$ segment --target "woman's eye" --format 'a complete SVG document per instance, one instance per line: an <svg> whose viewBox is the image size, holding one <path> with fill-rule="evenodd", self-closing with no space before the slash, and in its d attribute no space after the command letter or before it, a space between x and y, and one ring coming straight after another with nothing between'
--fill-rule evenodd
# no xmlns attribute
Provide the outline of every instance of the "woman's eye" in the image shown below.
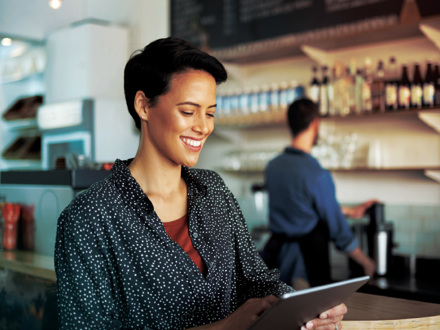
<svg viewBox="0 0 440 330"><path fill-rule="evenodd" d="M189 111L183 111L182 109L181 113L186 116L189 116L193 114L193 112Z"/></svg>
<svg viewBox="0 0 440 330"><path fill-rule="evenodd" d="M215 117L214 113L207 113L207 116L214 118Z"/></svg>

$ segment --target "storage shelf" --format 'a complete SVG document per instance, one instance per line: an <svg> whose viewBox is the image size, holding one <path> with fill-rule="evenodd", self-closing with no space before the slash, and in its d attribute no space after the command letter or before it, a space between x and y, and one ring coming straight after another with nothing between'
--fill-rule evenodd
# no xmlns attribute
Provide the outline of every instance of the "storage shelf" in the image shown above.
<svg viewBox="0 0 440 330"><path fill-rule="evenodd" d="M362 120L366 118L378 119L379 120L386 118L397 118L401 116L416 116L426 124L434 128L438 132L440 133L440 105L433 108L414 109L390 111L379 113L374 112L370 113L352 114L343 116L339 115L335 116L329 116L321 117L322 120L327 121L343 121L347 120L351 121ZM246 128L253 128L276 127L286 126L286 114L284 113L269 114L260 112L247 119L241 116L237 116L226 118L224 117L216 118L216 128L235 128L239 129Z"/></svg>
<svg viewBox="0 0 440 330"><path fill-rule="evenodd" d="M342 173L355 172L380 172L413 171L417 171L424 172L425 175L436 181L440 181L440 166L430 167L425 167L422 166L418 167L393 167L385 168L387 167L380 168L366 167L336 168L325 168L332 172ZM230 174L238 174L236 175L244 174L255 175L264 173L264 169L240 169L236 170L228 168L218 168L217 170Z"/></svg>
<svg viewBox="0 0 440 330"><path fill-rule="evenodd" d="M365 28L360 23L358 26L349 24L346 29L341 28L316 30L301 34L288 35L270 40L265 40L225 49L214 50L213 54L225 63L248 64L275 60L288 57L302 56L306 55L312 58L317 54L321 54L335 50L346 48L365 46L373 44L381 43L424 36L438 44L437 34L440 32L439 16L435 15L427 18L421 19L419 18L407 23L385 22L378 26Z"/></svg>

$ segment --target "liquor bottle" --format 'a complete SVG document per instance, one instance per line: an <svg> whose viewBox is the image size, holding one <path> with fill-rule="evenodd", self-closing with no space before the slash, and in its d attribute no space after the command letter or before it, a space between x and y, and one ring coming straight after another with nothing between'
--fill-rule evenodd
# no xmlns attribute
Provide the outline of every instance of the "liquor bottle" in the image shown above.
<svg viewBox="0 0 440 330"><path fill-rule="evenodd" d="M420 65L416 63L414 66L414 71L413 78L411 84L411 108L418 108L418 109L422 108L423 104L423 81L420 69Z"/></svg>
<svg viewBox="0 0 440 330"><path fill-rule="evenodd" d="M426 69L425 78L423 82L423 106L426 107L432 107L434 106L435 98L434 100L435 94L435 81L434 72L432 68L432 65L429 61L426 66Z"/></svg>
<svg viewBox="0 0 440 330"><path fill-rule="evenodd" d="M355 78L355 113L360 115L363 111L363 101L362 96L363 92L362 90L364 83L364 77L361 70L357 68Z"/></svg>
<svg viewBox="0 0 440 330"><path fill-rule="evenodd" d="M318 70L316 66L313 66L312 71L313 71L313 75L312 79L310 83L308 95L311 100L316 103L319 103L320 85L320 84L317 78L317 70Z"/></svg>
<svg viewBox="0 0 440 330"><path fill-rule="evenodd" d="M319 107L320 111L319 111L321 116L328 116L329 112L329 82L330 84L328 73L327 75L328 68L327 66L323 66L321 70L322 70L322 80L320 86L320 98L319 96L320 102Z"/></svg>
<svg viewBox="0 0 440 330"><path fill-rule="evenodd" d="M435 98L434 96L436 106L440 106L440 67L437 63L434 68L434 72L435 90Z"/></svg>
<svg viewBox="0 0 440 330"><path fill-rule="evenodd" d="M353 60L351 60L349 65L346 70L346 77L345 75L347 90L347 96L346 94L347 106L348 110L347 114L351 114L356 113L355 85L356 73L356 62Z"/></svg>
<svg viewBox="0 0 440 330"><path fill-rule="evenodd" d="M398 73L396 60L397 59L393 56L389 58L389 64L386 77L385 84L385 95L386 109L389 110L394 111L398 109Z"/></svg>
<svg viewBox="0 0 440 330"><path fill-rule="evenodd" d="M398 99L399 109L409 109L411 105L411 85L408 74L408 69L407 65L402 65L402 71L401 78L399 84L398 91Z"/></svg>
<svg viewBox="0 0 440 330"><path fill-rule="evenodd" d="M280 103L280 89L278 84L277 83L273 83L271 86L270 93L270 111L273 113L275 113L279 111Z"/></svg>
<svg viewBox="0 0 440 330"><path fill-rule="evenodd" d="M241 116L246 118L249 116L250 110L250 96L251 92L249 87L246 86L242 91L239 98L239 111Z"/></svg>
<svg viewBox="0 0 440 330"><path fill-rule="evenodd" d="M288 105L289 105L295 101L297 99L296 94L296 88L298 85L297 81L293 80L288 83L286 91L286 100Z"/></svg>
<svg viewBox="0 0 440 330"><path fill-rule="evenodd" d="M279 113L285 113L287 110L288 105L289 107L287 93L288 88L288 84L286 81L282 81L280 84L279 105Z"/></svg>
<svg viewBox="0 0 440 330"><path fill-rule="evenodd" d="M340 63L336 63L333 70L334 74L333 81L333 105L331 109L330 110L330 114L331 116L340 115L342 111L343 102L343 78L342 80L343 65Z"/></svg>
<svg viewBox="0 0 440 330"><path fill-rule="evenodd" d="M329 73L329 78L327 86L328 104L328 115L330 116L334 115L334 83L335 75L334 68L332 68L330 75Z"/></svg>
<svg viewBox="0 0 440 330"><path fill-rule="evenodd" d="M373 79L371 69L371 62L369 58L367 58L365 62L364 67L363 78L364 76L362 87L362 111L367 113L372 112L372 95L371 91Z"/></svg>
<svg viewBox="0 0 440 330"><path fill-rule="evenodd" d="M371 91L372 95L372 106L374 112L385 112L385 82L384 77L385 79L384 66L383 61L379 60L377 66L377 67L373 81Z"/></svg>
<svg viewBox="0 0 440 330"><path fill-rule="evenodd" d="M269 85L265 84L263 84L258 96L259 110L261 112L265 113L269 111L270 103L270 92Z"/></svg>
<svg viewBox="0 0 440 330"><path fill-rule="evenodd" d="M259 91L260 91L258 86L253 86L251 90L250 103L250 110L253 118L254 118L259 109Z"/></svg>

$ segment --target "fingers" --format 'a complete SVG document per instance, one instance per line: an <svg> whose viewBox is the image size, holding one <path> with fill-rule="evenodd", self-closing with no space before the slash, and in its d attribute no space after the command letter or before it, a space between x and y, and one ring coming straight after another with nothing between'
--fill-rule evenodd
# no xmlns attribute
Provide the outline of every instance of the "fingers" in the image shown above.
<svg viewBox="0 0 440 330"><path fill-rule="evenodd" d="M320 319L335 318L340 317L344 318L343 317L347 312L348 310L345 304L341 303L341 304L334 307L320 314Z"/></svg>
<svg viewBox="0 0 440 330"><path fill-rule="evenodd" d="M305 329L335 329L335 323L339 329L343 328L342 327L341 322L344 316L347 312L347 308L345 304L341 304L336 306L320 314L319 317L306 323Z"/></svg>
<svg viewBox="0 0 440 330"><path fill-rule="evenodd" d="M342 324L339 320L339 322L330 323L323 325L309 326L309 324L306 326L301 327L301 330L307 330L311 329L320 330L332 330L336 329L337 330L341 330L342 328Z"/></svg>

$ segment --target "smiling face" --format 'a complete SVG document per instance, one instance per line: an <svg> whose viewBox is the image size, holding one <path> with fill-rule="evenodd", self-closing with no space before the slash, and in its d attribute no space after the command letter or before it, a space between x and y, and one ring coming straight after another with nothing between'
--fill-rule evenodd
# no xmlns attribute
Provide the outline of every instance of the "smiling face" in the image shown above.
<svg viewBox="0 0 440 330"><path fill-rule="evenodd" d="M153 152L162 160L171 164L192 167L197 163L200 152L207 138L212 132L214 128L214 114L216 107L216 81L208 72L197 70L188 70L173 77L170 83L170 90L165 94L160 96L155 105L146 108L146 126L145 133L147 138L149 157Z"/></svg>

